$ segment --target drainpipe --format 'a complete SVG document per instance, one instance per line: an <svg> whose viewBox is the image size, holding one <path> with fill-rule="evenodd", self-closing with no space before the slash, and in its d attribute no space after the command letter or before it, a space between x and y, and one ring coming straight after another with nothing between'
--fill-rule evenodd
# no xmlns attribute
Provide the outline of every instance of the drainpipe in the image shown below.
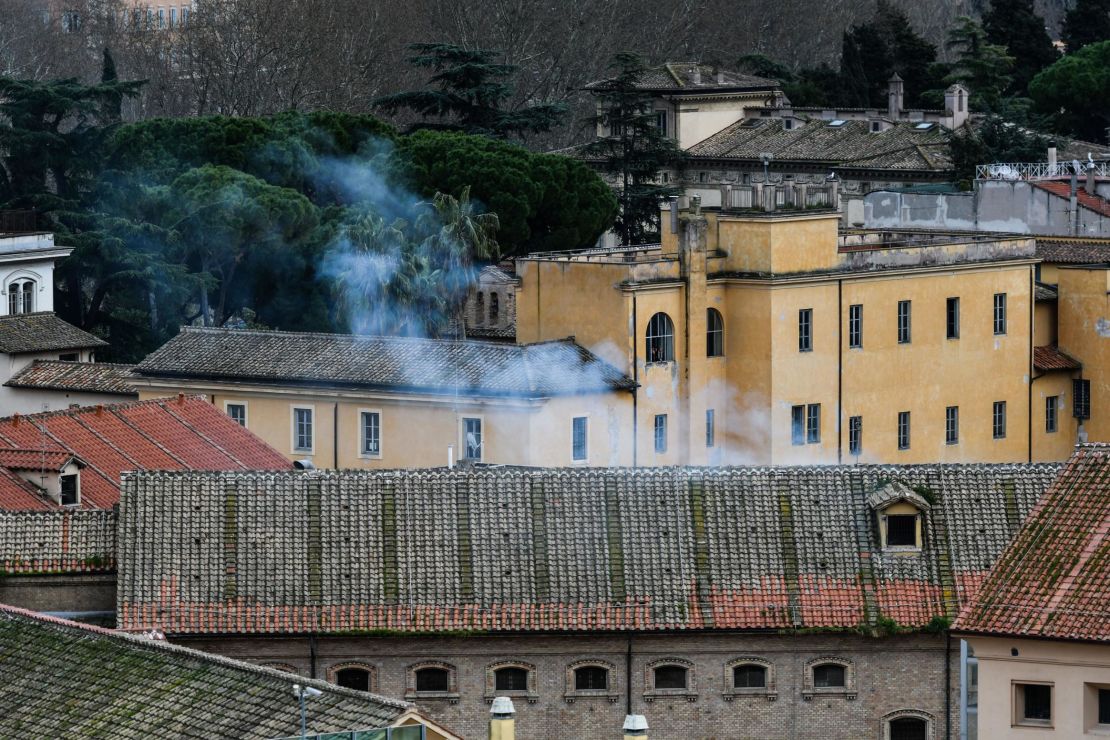
<svg viewBox="0 0 1110 740"><path fill-rule="evenodd" d="M945 666L945 679L944 683L945 697L944 703L945 709L945 736L946 740L951 740L951 658L950 654L951 644L951 631L945 630L945 648L944 652Z"/></svg>
<svg viewBox="0 0 1110 740"><path fill-rule="evenodd" d="M339 440L338 431L338 402L333 404L333 469L339 470L338 459Z"/></svg>
<svg viewBox="0 0 1110 740"><path fill-rule="evenodd" d="M1030 269L1030 318L1028 374L1029 380L1028 384L1027 421L1027 450L1028 462L1032 464L1033 416L1033 389L1034 377L1033 354L1035 342L1034 334L1035 330L1035 312L1036 294L1035 275L1033 269Z"/></svg>
<svg viewBox="0 0 1110 740"><path fill-rule="evenodd" d="M1070 195L1069 200L1071 227L1071 233L1074 237L1078 235L1078 210L1077 187L1078 173L1073 169L1070 180Z"/></svg>
<svg viewBox="0 0 1110 740"><path fill-rule="evenodd" d="M843 280L837 280L838 292L838 330L837 334L838 342L838 387L837 410L837 465L842 464L843 430L842 388L843 384L843 339L842 335L843 325L843 301L842 294Z"/></svg>
<svg viewBox="0 0 1110 740"><path fill-rule="evenodd" d="M632 716L632 635L630 634L627 639L626 666L626 716Z"/></svg>
<svg viewBox="0 0 1110 740"><path fill-rule="evenodd" d="M316 637L314 633L310 633L309 638L310 675L310 678L317 679L317 648Z"/></svg>
<svg viewBox="0 0 1110 740"><path fill-rule="evenodd" d="M638 379L638 334L637 295L633 292L632 301L632 317L633 349L632 366L634 386L632 390L633 415L632 422L632 432L633 456L632 467L638 467L638 390L639 386Z"/></svg>

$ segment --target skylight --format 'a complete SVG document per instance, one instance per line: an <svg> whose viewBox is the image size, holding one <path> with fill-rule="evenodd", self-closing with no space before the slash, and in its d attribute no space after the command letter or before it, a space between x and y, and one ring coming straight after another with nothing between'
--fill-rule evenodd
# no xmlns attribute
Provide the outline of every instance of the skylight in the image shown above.
<svg viewBox="0 0 1110 740"><path fill-rule="evenodd" d="M840 127L844 125L846 121L842 119L836 119L829 122L828 125L830 127Z"/></svg>
<svg viewBox="0 0 1110 740"><path fill-rule="evenodd" d="M915 130L924 131L931 129L935 124L931 122L922 122L915 125L914 128Z"/></svg>

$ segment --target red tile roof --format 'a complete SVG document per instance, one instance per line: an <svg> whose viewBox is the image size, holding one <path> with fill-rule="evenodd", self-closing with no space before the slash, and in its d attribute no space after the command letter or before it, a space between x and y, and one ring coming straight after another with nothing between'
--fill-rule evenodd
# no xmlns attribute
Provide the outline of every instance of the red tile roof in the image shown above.
<svg viewBox="0 0 1110 740"><path fill-rule="evenodd" d="M30 457L37 457L33 467L38 467L44 450L52 460L75 456L87 465L81 476L82 508L107 509L118 503L121 472L128 470L264 470L287 469L290 464L284 456L200 397L190 396L74 409L0 419L0 467L8 460L15 465L25 465ZM26 497L0 479L0 509L25 508ZM31 485L29 493L38 497Z"/></svg>
<svg viewBox="0 0 1110 740"><path fill-rule="evenodd" d="M35 449L0 448L0 466L12 470L49 470L57 473L71 461L75 459L74 455L66 451Z"/></svg>
<svg viewBox="0 0 1110 740"><path fill-rule="evenodd" d="M1110 597L1107 590L1110 583L1110 444L1085 444L1079 446L1058 477L1028 517L1025 524L995 564L974 601L966 607L953 628L962 632L1105 642L1110 642Z"/></svg>
<svg viewBox="0 0 1110 740"><path fill-rule="evenodd" d="M1077 190L1077 200L1079 205L1102 215L1110 217L1110 202L1103 198L1089 193L1080 186ZM1070 182L1059 180L1048 180L1044 181L1035 181L1031 183L1036 187L1063 198L1070 198Z"/></svg>
<svg viewBox="0 0 1110 740"><path fill-rule="evenodd" d="M1081 363L1061 351L1054 345L1034 347L1033 361L1035 369L1040 371L1055 370L1070 370L1082 368Z"/></svg>
<svg viewBox="0 0 1110 740"><path fill-rule="evenodd" d="M6 468L0 468L0 510L13 511L40 511L60 508L53 501L35 489L35 487Z"/></svg>

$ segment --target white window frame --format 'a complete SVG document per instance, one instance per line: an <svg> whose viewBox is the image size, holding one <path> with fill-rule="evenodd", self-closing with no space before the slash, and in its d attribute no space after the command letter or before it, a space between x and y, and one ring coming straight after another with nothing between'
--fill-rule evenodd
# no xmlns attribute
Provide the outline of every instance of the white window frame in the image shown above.
<svg viewBox="0 0 1110 740"><path fill-rule="evenodd" d="M571 440L571 460L574 465L588 464L590 456L589 451L590 427L590 418L588 414L581 414L572 417ZM575 456L575 424L579 419L583 420L585 425L584 438L584 454L580 458Z"/></svg>
<svg viewBox="0 0 1110 740"><path fill-rule="evenodd" d="M1004 440L1007 436L1007 402L1004 400L993 402L992 409L992 436L994 440Z"/></svg>
<svg viewBox="0 0 1110 740"><path fill-rule="evenodd" d="M862 415L849 416L848 424L849 454L855 456L862 454Z"/></svg>
<svg viewBox="0 0 1110 740"><path fill-rule="evenodd" d="M959 405L955 406L947 406L945 410L945 444L949 446L954 446L959 444Z"/></svg>
<svg viewBox="0 0 1110 740"><path fill-rule="evenodd" d="M291 433L290 448L294 454L298 454L315 455L315 406L304 404L290 404L290 429ZM310 412L311 416L310 418L311 428L310 436L312 445L308 448L301 448L297 446L298 437L297 428L297 410L306 410Z"/></svg>
<svg viewBox="0 0 1110 740"><path fill-rule="evenodd" d="M910 410L898 412L896 434L897 450L907 450L911 448L911 432L912 416ZM903 440L903 420L904 422L904 443Z"/></svg>
<svg viewBox="0 0 1110 740"><path fill-rule="evenodd" d="M904 344L912 344L912 300L898 300L897 313L897 343L901 345Z"/></svg>
<svg viewBox="0 0 1110 740"><path fill-rule="evenodd" d="M849 307L848 331L849 337L849 349L862 349L863 343L862 331L863 315L863 304L851 304Z"/></svg>
<svg viewBox="0 0 1110 740"><path fill-rule="evenodd" d="M666 454L669 447L669 442L668 438L669 430L668 428L669 424L668 414L655 414L653 417L653 450L655 454ZM662 445L660 445L660 428L662 431ZM662 420L662 424L660 426L660 420Z"/></svg>
<svg viewBox="0 0 1110 740"><path fill-rule="evenodd" d="M230 400L232 401L224 400L224 411L226 415L234 420L230 413L229 408L231 406L241 406L243 409L243 427L248 429L249 419L249 410L247 401Z"/></svg>
<svg viewBox="0 0 1110 740"><path fill-rule="evenodd" d="M383 452L383 414L380 408L358 408L359 450L359 457L363 459L381 459ZM378 452L366 452L366 439L364 419L364 414L376 414L378 422Z"/></svg>
<svg viewBox="0 0 1110 740"><path fill-rule="evenodd" d="M484 420L484 415L476 414L470 414L466 415L461 415L459 421L460 461L484 462L487 456L485 455L487 438L487 432ZM479 431L480 437L478 449L478 457L467 457L468 447L466 437L466 422L469 420L477 420L479 423Z"/></svg>
<svg viewBox="0 0 1110 740"><path fill-rule="evenodd" d="M1061 404L1061 397L1057 395L1046 396L1045 413L1045 433L1050 434L1058 433L1059 428L1059 420Z"/></svg>
<svg viewBox="0 0 1110 740"><path fill-rule="evenodd" d="M1008 330L1008 326L1007 293L994 293L993 302L993 332L995 336L1003 336L1007 334Z"/></svg>

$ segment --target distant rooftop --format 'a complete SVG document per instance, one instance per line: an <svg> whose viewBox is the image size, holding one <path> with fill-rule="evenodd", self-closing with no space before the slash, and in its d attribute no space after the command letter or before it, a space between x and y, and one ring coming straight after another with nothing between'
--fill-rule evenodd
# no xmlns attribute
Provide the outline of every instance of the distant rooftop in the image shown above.
<svg viewBox="0 0 1110 740"><path fill-rule="evenodd" d="M22 354L51 351L94 348L108 345L103 340L68 323L51 312L37 312L35 313L0 316L0 352L8 354Z"/></svg>
<svg viewBox="0 0 1110 740"><path fill-rule="evenodd" d="M724 70L711 65L694 62L668 62L646 70L640 79L638 87L643 90L676 94L709 93L743 90L778 90L782 85L776 80ZM585 88L589 90L603 88L612 80L608 78L589 83Z"/></svg>
<svg viewBox="0 0 1110 740"><path fill-rule="evenodd" d="M130 372L134 366L121 364L47 360L37 360L15 374L5 385L11 387L44 390L93 393L137 397L137 391L130 383Z"/></svg>

